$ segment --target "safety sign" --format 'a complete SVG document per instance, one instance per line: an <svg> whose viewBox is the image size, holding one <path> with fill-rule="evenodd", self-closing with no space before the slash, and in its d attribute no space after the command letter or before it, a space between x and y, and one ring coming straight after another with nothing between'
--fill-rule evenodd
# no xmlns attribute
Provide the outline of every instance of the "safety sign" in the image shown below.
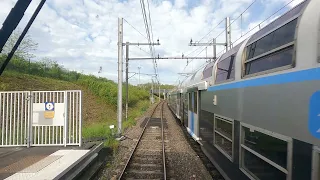
<svg viewBox="0 0 320 180"><path fill-rule="evenodd" d="M45 119L53 119L54 117L54 102L45 102L45 110L44 115Z"/></svg>

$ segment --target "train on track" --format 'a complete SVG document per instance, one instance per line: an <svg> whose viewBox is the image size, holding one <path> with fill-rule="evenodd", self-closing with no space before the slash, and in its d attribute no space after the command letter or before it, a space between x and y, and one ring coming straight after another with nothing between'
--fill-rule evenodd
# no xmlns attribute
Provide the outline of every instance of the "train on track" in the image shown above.
<svg viewBox="0 0 320 180"><path fill-rule="evenodd" d="M169 107L195 140L200 144L203 151L226 179L295 180L320 180L320 9L320 0L308 0L299 4L222 55L213 62L209 63L167 94Z"/></svg>

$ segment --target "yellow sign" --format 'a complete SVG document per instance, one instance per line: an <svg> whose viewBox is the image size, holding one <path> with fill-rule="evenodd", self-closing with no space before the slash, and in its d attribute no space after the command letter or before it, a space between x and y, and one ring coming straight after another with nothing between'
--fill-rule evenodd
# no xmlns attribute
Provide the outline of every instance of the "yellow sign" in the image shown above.
<svg viewBox="0 0 320 180"><path fill-rule="evenodd" d="M54 111L45 111L44 113L44 117L47 119L53 119L54 117L54 113L55 115Z"/></svg>

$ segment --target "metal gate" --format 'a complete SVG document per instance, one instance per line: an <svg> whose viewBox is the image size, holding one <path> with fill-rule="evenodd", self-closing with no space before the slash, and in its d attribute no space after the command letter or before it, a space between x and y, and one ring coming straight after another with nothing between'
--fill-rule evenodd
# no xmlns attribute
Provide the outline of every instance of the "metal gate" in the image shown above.
<svg viewBox="0 0 320 180"><path fill-rule="evenodd" d="M59 146L76 145L81 146L82 134L81 130L82 126L82 98L80 90L75 90L73 91L28 91L0 92L0 147L25 146ZM49 112L47 108L48 103L52 106Z"/></svg>

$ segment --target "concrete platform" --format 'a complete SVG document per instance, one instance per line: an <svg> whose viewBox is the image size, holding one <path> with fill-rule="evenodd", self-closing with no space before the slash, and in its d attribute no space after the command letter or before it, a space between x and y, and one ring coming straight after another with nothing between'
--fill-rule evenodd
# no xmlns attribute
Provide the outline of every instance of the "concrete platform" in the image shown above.
<svg viewBox="0 0 320 180"><path fill-rule="evenodd" d="M53 179L56 177L78 160L87 153L90 151L88 150L59 150L55 152L34 164L22 170L7 178L5 179L8 180L34 180Z"/></svg>
<svg viewBox="0 0 320 180"><path fill-rule="evenodd" d="M11 180L16 179L23 180L30 179L34 180L43 179L53 179L68 168L82 157L88 153L90 148L86 147L81 148L77 147L33 147L29 148L23 147L17 147L15 148L0 148L0 179L6 179Z"/></svg>

